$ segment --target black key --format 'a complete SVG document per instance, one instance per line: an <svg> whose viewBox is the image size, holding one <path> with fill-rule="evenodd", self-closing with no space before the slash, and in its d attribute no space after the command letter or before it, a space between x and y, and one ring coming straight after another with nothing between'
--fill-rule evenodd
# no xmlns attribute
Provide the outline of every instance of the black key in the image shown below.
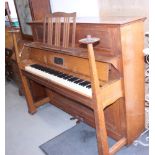
<svg viewBox="0 0 155 155"><path fill-rule="evenodd" d="M72 75L67 75L69 76L67 76L63 78L67 80L72 77Z"/></svg>
<svg viewBox="0 0 155 155"><path fill-rule="evenodd" d="M59 75L60 78L62 78L66 76L68 74L61 73L63 74Z"/></svg>
<svg viewBox="0 0 155 155"><path fill-rule="evenodd" d="M59 72L54 70L53 73L53 75L57 76L62 73Z"/></svg>
<svg viewBox="0 0 155 155"><path fill-rule="evenodd" d="M66 79L65 80L71 77L71 75L68 75L66 76L62 79Z"/></svg>
<svg viewBox="0 0 155 155"><path fill-rule="evenodd" d="M72 82L75 81L77 81L77 83L82 82L84 81L80 79L78 81L78 78L71 75L63 74L65 73L61 72L51 69L47 67L42 66L38 64L34 64L30 66L32 67L45 72L53 75L64 79Z"/></svg>
<svg viewBox="0 0 155 155"><path fill-rule="evenodd" d="M30 66L37 69L39 69L37 70L45 71L46 68L42 66L37 64L33 64L33 65Z"/></svg>
<svg viewBox="0 0 155 155"><path fill-rule="evenodd" d="M33 64L29 66L36 68L40 67L41 66L37 64Z"/></svg>
<svg viewBox="0 0 155 155"><path fill-rule="evenodd" d="M82 79L78 79L80 80L74 81L74 83L78 84L84 81Z"/></svg>
<svg viewBox="0 0 155 155"><path fill-rule="evenodd" d="M56 72L55 71L48 68L49 69L45 69L44 71L50 74L54 75Z"/></svg>
<svg viewBox="0 0 155 155"><path fill-rule="evenodd" d="M45 72L45 68L41 67L37 67L39 68L35 68L37 69Z"/></svg>
<svg viewBox="0 0 155 155"><path fill-rule="evenodd" d="M78 85L85 86L89 84L91 83L89 81L85 81L81 83Z"/></svg>
<svg viewBox="0 0 155 155"><path fill-rule="evenodd" d="M62 71L60 74L59 72L57 76L61 78L63 75Z"/></svg>
<svg viewBox="0 0 155 155"><path fill-rule="evenodd" d="M50 68L46 68L45 71L46 72L50 74L54 73L53 72Z"/></svg>
<svg viewBox="0 0 155 155"><path fill-rule="evenodd" d="M75 77L71 77L73 78L67 79L72 82L77 80L79 78Z"/></svg>
<svg viewBox="0 0 155 155"><path fill-rule="evenodd" d="M86 86L86 88L91 88L91 85L87 85L89 86Z"/></svg>
<svg viewBox="0 0 155 155"><path fill-rule="evenodd" d="M49 73L53 75L57 74L55 73L57 72L53 70L49 70Z"/></svg>
<svg viewBox="0 0 155 155"><path fill-rule="evenodd" d="M65 79L69 76L68 74L64 74L62 78Z"/></svg>
<svg viewBox="0 0 155 155"><path fill-rule="evenodd" d="M70 77L66 79L69 81L71 81L69 80L75 76L70 75Z"/></svg>
<svg viewBox="0 0 155 155"><path fill-rule="evenodd" d="M53 75L58 76L62 74L62 72L56 71L54 69L53 74Z"/></svg>

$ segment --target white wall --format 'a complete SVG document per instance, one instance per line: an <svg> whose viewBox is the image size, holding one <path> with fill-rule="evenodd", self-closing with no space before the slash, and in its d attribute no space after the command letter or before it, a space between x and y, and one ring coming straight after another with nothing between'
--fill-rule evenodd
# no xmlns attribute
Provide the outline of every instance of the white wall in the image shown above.
<svg viewBox="0 0 155 155"><path fill-rule="evenodd" d="M96 17L94 16L99 16L99 14L98 1L96 0L50 0L51 4L52 13L53 12L59 11L70 12L77 12L77 17L87 17L91 16Z"/></svg>
<svg viewBox="0 0 155 155"><path fill-rule="evenodd" d="M148 31L149 27L149 0L98 0L99 4L100 17L101 16L106 16L104 15L113 16L143 16L147 17L147 20L145 22L145 30Z"/></svg>
<svg viewBox="0 0 155 155"><path fill-rule="evenodd" d="M9 3L9 7L11 12L11 18L17 18L17 16L14 4L14 0L4 0L7 1Z"/></svg>
<svg viewBox="0 0 155 155"><path fill-rule="evenodd" d="M52 12L60 11L69 12L77 12L77 16L80 17L100 16L106 16L104 15L113 16L145 16L148 18L147 19L145 23L145 30L148 31L149 19L148 21L149 15L149 1L147 0L50 0ZM14 1L12 0L5 0L8 1L11 12L11 17L13 18L17 18L17 17L14 5Z"/></svg>

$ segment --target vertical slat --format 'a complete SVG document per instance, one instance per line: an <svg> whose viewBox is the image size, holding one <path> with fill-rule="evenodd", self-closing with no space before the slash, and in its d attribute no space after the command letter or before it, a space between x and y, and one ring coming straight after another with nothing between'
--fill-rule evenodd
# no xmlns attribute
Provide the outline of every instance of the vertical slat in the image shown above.
<svg viewBox="0 0 155 155"><path fill-rule="evenodd" d="M52 31L51 26L51 22L52 24L51 18L48 18L48 36L47 34L48 37L47 42L49 46L52 41L52 40L51 37L52 39L51 33Z"/></svg>
<svg viewBox="0 0 155 155"><path fill-rule="evenodd" d="M57 18L55 18L55 46L60 46L60 36L61 32L60 34L61 30L61 18L59 17Z"/></svg>
<svg viewBox="0 0 155 155"><path fill-rule="evenodd" d="M65 46L66 34L66 18L64 16L63 20L64 18L63 31L63 42L62 46L64 47Z"/></svg>
<svg viewBox="0 0 155 155"><path fill-rule="evenodd" d="M69 45L69 36L70 24L70 18L67 18L67 28L66 41L66 49Z"/></svg>
<svg viewBox="0 0 155 155"><path fill-rule="evenodd" d="M75 39L76 25L76 17L73 17L73 21L72 30L72 46L71 44L72 48L75 46Z"/></svg>
<svg viewBox="0 0 155 155"><path fill-rule="evenodd" d="M54 44L56 47L57 43L57 22L56 24L57 20L56 18L52 18L54 19L55 26L55 30L54 28L55 32L55 37Z"/></svg>
<svg viewBox="0 0 155 155"><path fill-rule="evenodd" d="M43 43L46 43L46 27L47 19L46 21L47 17L46 16L43 24L43 31L44 29L43 34Z"/></svg>
<svg viewBox="0 0 155 155"><path fill-rule="evenodd" d="M69 47L70 40L71 42L71 47L74 47L75 43L75 37L76 19L76 13L68 13L60 12L56 12L54 13L46 16L44 23L43 41L43 42L48 44L50 45L54 45L60 47L62 43L62 47L67 48ZM63 25L63 30L61 30L61 22ZM72 31L70 30L71 24L72 22ZM54 43L52 42L54 39ZM71 36L71 40L70 38Z"/></svg>
<svg viewBox="0 0 155 155"><path fill-rule="evenodd" d="M60 42L61 34L61 18L59 18L58 23L59 21L58 28L58 46L60 46Z"/></svg>
<svg viewBox="0 0 155 155"><path fill-rule="evenodd" d="M53 21L51 17L51 34L50 32L51 40L50 45L54 44L53 43L53 30L54 32L53 27Z"/></svg>
<svg viewBox="0 0 155 155"><path fill-rule="evenodd" d="M64 17L64 27L63 32L64 30L63 37L63 47L66 48L69 46L69 36L70 22L70 18L68 17Z"/></svg>

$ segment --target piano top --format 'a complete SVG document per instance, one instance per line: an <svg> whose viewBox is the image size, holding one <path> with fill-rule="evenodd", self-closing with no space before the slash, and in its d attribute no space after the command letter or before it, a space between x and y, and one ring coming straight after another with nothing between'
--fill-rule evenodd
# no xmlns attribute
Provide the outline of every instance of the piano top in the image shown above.
<svg viewBox="0 0 155 155"><path fill-rule="evenodd" d="M133 16L129 17L125 16L105 16L101 17L77 17L77 19L76 23L79 24L77 23L82 24L80 23L86 24L90 24L88 23L95 24L105 24L118 25L122 25L126 24L140 20L144 20L147 18L145 17L141 17ZM38 21L33 21L28 23L28 24L43 23L43 21L41 20L36 20Z"/></svg>

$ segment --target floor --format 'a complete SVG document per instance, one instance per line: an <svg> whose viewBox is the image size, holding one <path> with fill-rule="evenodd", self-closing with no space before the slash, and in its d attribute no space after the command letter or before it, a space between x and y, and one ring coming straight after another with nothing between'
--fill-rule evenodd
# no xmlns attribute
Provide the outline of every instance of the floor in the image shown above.
<svg viewBox="0 0 155 155"><path fill-rule="evenodd" d="M18 89L14 83L6 82L5 87L6 85L6 124L6 154L4 155L44 155L44 153L40 150L38 146L58 135L64 131L74 126L75 124L75 120L70 120L71 116L57 108L48 103L38 109L38 112L33 115L29 114L27 108L25 98L18 95Z"/></svg>

